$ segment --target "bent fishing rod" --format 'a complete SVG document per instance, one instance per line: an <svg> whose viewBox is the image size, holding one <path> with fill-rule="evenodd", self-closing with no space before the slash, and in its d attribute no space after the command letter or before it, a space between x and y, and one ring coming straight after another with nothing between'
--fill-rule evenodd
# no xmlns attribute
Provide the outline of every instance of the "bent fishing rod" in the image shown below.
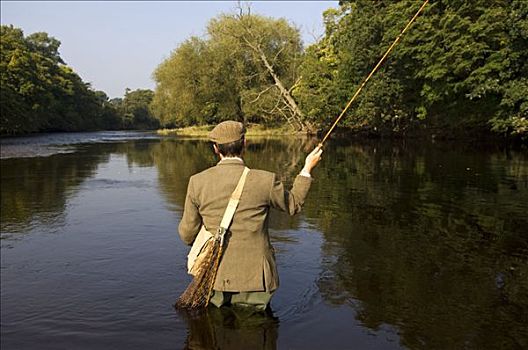
<svg viewBox="0 0 528 350"><path fill-rule="evenodd" d="M427 5L430 0L425 0L421 7L419 9L396 38L375 66L361 84L333 124L325 135L317 147L321 148L331 133L335 128L346 112L357 97L363 88L369 80L382 64L392 50L397 44L400 40L403 35L408 29Z"/></svg>

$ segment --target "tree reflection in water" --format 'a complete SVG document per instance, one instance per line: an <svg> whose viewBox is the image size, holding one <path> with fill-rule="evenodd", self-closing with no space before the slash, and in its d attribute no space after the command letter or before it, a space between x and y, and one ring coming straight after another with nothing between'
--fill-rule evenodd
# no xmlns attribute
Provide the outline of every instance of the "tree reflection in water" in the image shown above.
<svg viewBox="0 0 528 350"><path fill-rule="evenodd" d="M2 232L22 232L29 226L48 225L57 224L61 221L68 198L75 193L83 182L94 175L99 165L108 161L109 153L94 152L81 158L76 154L60 154L47 157L6 159L1 161L1 169L2 179L0 183L1 195L1 212L0 217Z"/></svg>
<svg viewBox="0 0 528 350"><path fill-rule="evenodd" d="M302 266L299 257L280 272L284 282L293 280L292 270L305 268L301 276L309 283L317 279L316 293L325 301L320 307L329 320L336 315L334 306L342 306L367 329L378 330L388 323L398 330L401 345L412 349L491 348L527 348L528 298L528 157L525 150L517 151L499 147L488 149L449 144L429 144L406 141L392 142L385 140L354 142L335 138L326 147L322 162L314 172L315 180L301 215L293 218L273 213L271 220L279 260L289 253L279 250L287 242L300 255L305 254L299 242L307 227L321 237L321 244L309 252L320 251L321 262L314 260L315 269ZM1 218L2 238L32 232L31 227L56 226L69 211L68 202L79 190L86 195L93 187L89 180L103 167L117 158L124 159L132 172L139 167L155 168L158 178L148 191L159 191L170 210L161 215L178 217L181 213L189 178L193 174L215 164L216 160L207 141L167 139L77 146L75 153L30 159L8 159L1 162ZM204 314L187 318L188 330L187 348L276 348L277 320L235 313L230 309L211 310ZM302 166L302 159L313 146L313 140L287 139L249 139L249 149L245 158L249 166L277 172L288 185ZM349 326L336 319L336 344L347 344L351 337L346 331ZM298 329L320 333L298 314ZM296 295L284 287L281 291L283 300L295 300ZM185 259L183 247L176 258L180 263ZM290 320L281 315L282 326L286 329ZM144 249L144 242L140 240L136 248L141 253ZM173 260L158 262L165 266L173 266ZM120 186L121 178L107 185ZM167 281L166 290L171 289L174 281ZM135 183L121 184L134 188ZM185 273L179 270L182 282ZM177 240L176 232L170 239Z"/></svg>
<svg viewBox="0 0 528 350"><path fill-rule="evenodd" d="M368 328L377 329L386 322L400 328L402 345L413 349L426 348L450 349L459 348L527 348L528 300L528 238L526 234L528 201L528 161L526 154L497 149L490 152L476 152L473 147L464 148L460 145L418 145L411 143L370 142L360 145L344 141L333 143L327 152L312 193L318 202L306 201L307 216L319 218L318 226L324 234L323 254L327 257L318 286L327 302L338 305L347 304L358 311L357 318Z"/></svg>

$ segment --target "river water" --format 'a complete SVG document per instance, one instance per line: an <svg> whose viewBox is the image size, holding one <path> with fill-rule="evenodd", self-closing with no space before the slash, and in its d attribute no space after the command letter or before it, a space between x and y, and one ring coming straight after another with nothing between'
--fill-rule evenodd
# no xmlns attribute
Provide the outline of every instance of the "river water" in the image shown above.
<svg viewBox="0 0 528 350"><path fill-rule="evenodd" d="M331 140L326 147L323 160L313 174L315 179L302 213L292 218L273 211L270 230L277 256L281 284L272 301L272 315L255 314L246 310L224 308L190 316L173 310L172 304L190 280L185 271L187 249L176 233L189 176L216 163L207 141L161 137L144 133L108 132L104 133L56 134L2 140L1 186L1 349L342 349L528 349L528 151L452 143ZM248 166L277 172L288 185L302 166L304 155L314 146L314 139L250 139L245 158Z"/></svg>

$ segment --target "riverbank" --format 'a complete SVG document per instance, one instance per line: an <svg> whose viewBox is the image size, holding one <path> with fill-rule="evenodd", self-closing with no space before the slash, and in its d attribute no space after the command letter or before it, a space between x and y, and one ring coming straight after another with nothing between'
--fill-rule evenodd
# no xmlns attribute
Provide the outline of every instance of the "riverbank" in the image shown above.
<svg viewBox="0 0 528 350"><path fill-rule="evenodd" d="M514 135L508 135L491 132L483 128L471 130L467 129L456 130L441 128L418 128L402 131L371 129L354 129L337 127L332 134L332 138L378 139L413 139L439 141L479 142L499 144L528 144L528 135L524 134ZM248 124L246 135L249 137L255 137L264 136L268 137L301 136L310 136L310 135L322 137L326 129L321 129L312 133L292 130L290 126L274 127L270 127L258 124ZM213 129L215 125L204 125L170 129L159 129L155 132L160 136L172 136L187 137L206 138L209 132Z"/></svg>
<svg viewBox="0 0 528 350"><path fill-rule="evenodd" d="M257 124L250 124L247 128L246 135L250 137L259 136L292 136L307 135L307 133L292 130L289 126L277 127L269 127ZM161 129L157 130L157 134L161 136L175 136L198 137L207 137L208 133L213 129L215 125L206 125L202 126L194 126L182 128L168 129Z"/></svg>

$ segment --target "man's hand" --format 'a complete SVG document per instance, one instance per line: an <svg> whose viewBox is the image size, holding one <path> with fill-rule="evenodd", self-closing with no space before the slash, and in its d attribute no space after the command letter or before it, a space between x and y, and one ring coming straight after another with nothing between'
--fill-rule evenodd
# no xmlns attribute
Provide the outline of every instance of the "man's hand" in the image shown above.
<svg viewBox="0 0 528 350"><path fill-rule="evenodd" d="M320 145L318 145L306 158L304 167L301 173L305 173L310 174L313 168L318 164L321 159L321 155L323 151Z"/></svg>

